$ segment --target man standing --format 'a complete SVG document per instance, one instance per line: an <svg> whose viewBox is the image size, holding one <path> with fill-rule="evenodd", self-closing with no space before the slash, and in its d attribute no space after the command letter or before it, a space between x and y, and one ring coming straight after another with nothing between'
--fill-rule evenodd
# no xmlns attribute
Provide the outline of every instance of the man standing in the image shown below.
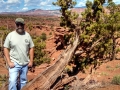
<svg viewBox="0 0 120 90"><path fill-rule="evenodd" d="M4 45L4 53L7 60L7 62L9 66L9 90L21 90L22 87L26 85L27 79L27 77L28 67L32 67L33 63L34 51L34 44L32 40L30 35L24 30L25 22L24 24L24 19L20 18L17 18L15 21L16 26L16 30L13 31L8 34L5 40ZM18 77L19 75L19 83L17 84Z"/></svg>

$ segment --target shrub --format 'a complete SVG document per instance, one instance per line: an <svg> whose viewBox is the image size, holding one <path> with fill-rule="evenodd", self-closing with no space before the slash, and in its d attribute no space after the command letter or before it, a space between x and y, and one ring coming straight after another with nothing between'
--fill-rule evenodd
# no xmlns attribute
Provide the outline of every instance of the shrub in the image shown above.
<svg viewBox="0 0 120 90"><path fill-rule="evenodd" d="M40 37L44 42L47 38L45 33L42 33Z"/></svg>
<svg viewBox="0 0 120 90"><path fill-rule="evenodd" d="M3 83L5 83L8 79L6 75L0 75L0 85L1 87Z"/></svg>
<svg viewBox="0 0 120 90"><path fill-rule="evenodd" d="M45 42L40 40L42 39L39 37L32 37L34 38L33 41L35 45L34 56L34 66L37 66L43 63L49 63L50 61L50 59L44 50L46 46Z"/></svg>
<svg viewBox="0 0 120 90"><path fill-rule="evenodd" d="M50 32L49 35L52 35L52 32Z"/></svg>
<svg viewBox="0 0 120 90"><path fill-rule="evenodd" d="M7 27L3 26L2 27L1 25L0 30L7 30Z"/></svg>
<svg viewBox="0 0 120 90"><path fill-rule="evenodd" d="M70 86L69 85L65 85L64 88L64 90L69 90L70 88Z"/></svg>
<svg viewBox="0 0 120 90"><path fill-rule="evenodd" d="M118 76L114 76L112 80L112 83L118 85L120 85L120 75L116 75Z"/></svg>
<svg viewBox="0 0 120 90"><path fill-rule="evenodd" d="M116 48L116 53L120 52L120 48Z"/></svg>
<svg viewBox="0 0 120 90"><path fill-rule="evenodd" d="M27 26L28 27L31 32L33 28L32 26L32 23L28 23Z"/></svg>

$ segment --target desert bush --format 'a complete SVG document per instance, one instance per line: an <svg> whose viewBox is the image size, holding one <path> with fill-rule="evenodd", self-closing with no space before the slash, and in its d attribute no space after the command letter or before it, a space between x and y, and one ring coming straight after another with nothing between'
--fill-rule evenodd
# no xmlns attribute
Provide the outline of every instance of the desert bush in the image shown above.
<svg viewBox="0 0 120 90"><path fill-rule="evenodd" d="M30 31L33 29L32 24L33 23L28 23L26 26L28 27Z"/></svg>
<svg viewBox="0 0 120 90"><path fill-rule="evenodd" d="M1 25L0 30L7 30L7 27L3 26L2 27Z"/></svg>
<svg viewBox="0 0 120 90"><path fill-rule="evenodd" d="M38 22L36 22L35 25L40 25L40 23Z"/></svg>
<svg viewBox="0 0 120 90"><path fill-rule="evenodd" d="M6 37L10 31L8 30L3 31L5 32L0 33L0 37L1 39L2 45L0 45L0 55L3 56L1 55L3 52L3 46L2 46L4 42Z"/></svg>
<svg viewBox="0 0 120 90"><path fill-rule="evenodd" d="M116 68L120 68L120 64L119 63L114 67Z"/></svg>
<svg viewBox="0 0 120 90"><path fill-rule="evenodd" d="M41 37L33 37L33 41L35 45L34 58L34 66L37 66L43 63L49 63L50 61L50 59L44 50L46 46L45 42L41 40L44 38L41 39Z"/></svg>
<svg viewBox="0 0 120 90"><path fill-rule="evenodd" d="M116 53L120 52L120 48L116 48Z"/></svg>
<svg viewBox="0 0 120 90"><path fill-rule="evenodd" d="M117 76L114 76L112 80L112 84L120 85L120 75L115 75Z"/></svg>
<svg viewBox="0 0 120 90"><path fill-rule="evenodd" d="M42 33L40 37L44 42L47 38L46 34L44 33Z"/></svg>
<svg viewBox="0 0 120 90"><path fill-rule="evenodd" d="M46 25L43 21L42 25Z"/></svg>
<svg viewBox="0 0 120 90"><path fill-rule="evenodd" d="M0 75L0 88L4 82L5 83L8 79L9 78L5 75Z"/></svg>
<svg viewBox="0 0 120 90"><path fill-rule="evenodd" d="M52 35L52 32L50 32L49 35Z"/></svg>
<svg viewBox="0 0 120 90"><path fill-rule="evenodd" d="M70 86L69 85L65 85L64 88L64 90L69 90L70 88Z"/></svg>

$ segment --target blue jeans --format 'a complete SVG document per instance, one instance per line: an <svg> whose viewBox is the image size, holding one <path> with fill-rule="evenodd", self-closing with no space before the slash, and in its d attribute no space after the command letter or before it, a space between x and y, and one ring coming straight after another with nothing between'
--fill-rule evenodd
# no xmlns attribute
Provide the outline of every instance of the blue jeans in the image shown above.
<svg viewBox="0 0 120 90"><path fill-rule="evenodd" d="M27 75L28 69L28 65L20 66L22 65L20 65L15 62L14 61L15 67L13 68L9 68L9 90L21 90L22 87L26 85L27 81ZM19 78L18 79L18 77L19 77Z"/></svg>

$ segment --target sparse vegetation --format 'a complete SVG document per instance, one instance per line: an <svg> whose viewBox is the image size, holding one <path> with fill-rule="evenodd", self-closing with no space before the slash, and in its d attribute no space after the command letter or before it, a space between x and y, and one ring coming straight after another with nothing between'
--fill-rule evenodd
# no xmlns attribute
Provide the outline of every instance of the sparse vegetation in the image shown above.
<svg viewBox="0 0 120 90"><path fill-rule="evenodd" d="M114 67L117 68L119 69L120 68L120 64L118 64Z"/></svg>
<svg viewBox="0 0 120 90"><path fill-rule="evenodd" d="M112 67L110 66L106 66L107 69Z"/></svg>
<svg viewBox="0 0 120 90"><path fill-rule="evenodd" d="M101 72L100 76L101 75L103 76L107 76L110 75L106 72Z"/></svg>
<svg viewBox="0 0 120 90"><path fill-rule="evenodd" d="M116 46L116 53L120 52L120 48L117 48Z"/></svg>
<svg viewBox="0 0 120 90"><path fill-rule="evenodd" d="M43 34L41 38L41 36L39 37L33 37L34 45L35 43L35 47L34 58L35 56L34 61L34 65L37 66L43 63L49 63L50 62L50 58L49 58L44 50L46 45L44 41L45 39L46 41L46 34Z"/></svg>
<svg viewBox="0 0 120 90"><path fill-rule="evenodd" d="M114 76L112 80L112 84L120 85L120 75L115 75L117 76Z"/></svg>
<svg viewBox="0 0 120 90"><path fill-rule="evenodd" d="M0 88L4 82L5 83L8 79L9 78L5 75L0 75Z"/></svg>
<svg viewBox="0 0 120 90"><path fill-rule="evenodd" d="M32 23L28 23L26 26L28 27L31 32L33 28Z"/></svg>
<svg viewBox="0 0 120 90"><path fill-rule="evenodd" d="M2 26L0 28L1 32L3 29L3 31L8 29L6 28L8 27Z"/></svg>
<svg viewBox="0 0 120 90"><path fill-rule="evenodd" d="M64 88L64 90L69 90L70 88L70 86L69 85L65 85Z"/></svg>
<svg viewBox="0 0 120 90"><path fill-rule="evenodd" d="M44 42L47 38L46 34L44 33L42 33L40 37Z"/></svg>
<svg viewBox="0 0 120 90"><path fill-rule="evenodd" d="M52 32L50 32L49 35L52 35Z"/></svg>

